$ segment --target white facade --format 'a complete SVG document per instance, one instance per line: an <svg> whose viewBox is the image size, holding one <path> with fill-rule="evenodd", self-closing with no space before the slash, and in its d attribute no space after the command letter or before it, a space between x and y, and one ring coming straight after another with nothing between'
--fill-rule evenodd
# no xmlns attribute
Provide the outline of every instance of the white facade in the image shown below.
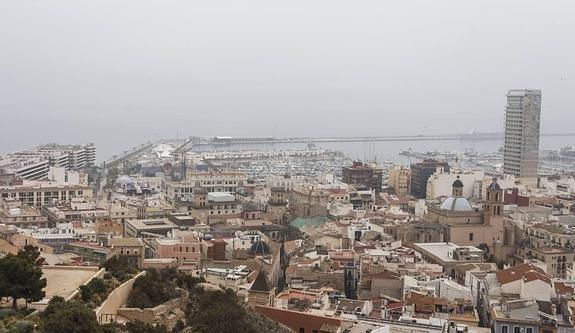
<svg viewBox="0 0 575 333"><path fill-rule="evenodd" d="M424 199L420 199L415 202L414 207L415 216L418 217L423 217L427 215L427 204L425 200Z"/></svg>
<svg viewBox="0 0 575 333"><path fill-rule="evenodd" d="M553 290L550 284L542 280L538 279L526 282L524 279L517 279L505 284L501 284L501 292L504 294L515 294L520 296L520 298L528 299L530 298L542 301L546 301L549 302L551 298Z"/></svg>
<svg viewBox="0 0 575 333"><path fill-rule="evenodd" d="M177 197L181 197L192 196L194 188L201 188L205 189L209 192L221 192L236 193L237 190L246 184L247 178L245 174L240 172L223 172L219 173L211 172L189 172L185 181L175 182L168 182L166 188L167 196L167 200L170 201Z"/></svg>
<svg viewBox="0 0 575 333"><path fill-rule="evenodd" d="M74 198L81 198L85 200L92 198L93 192L92 188L88 185L87 178L85 174L64 170L64 168L50 168L47 172L49 178L45 180L24 180L22 184L14 185L0 186L0 199L10 198L19 200L25 205L35 206L40 207L44 205L53 203L55 201L70 201Z"/></svg>
<svg viewBox="0 0 575 333"><path fill-rule="evenodd" d="M504 157L504 173L514 175L521 178L533 179L537 177L538 171L539 149L540 120L541 104L541 90L509 90L507 97L507 102L505 116L505 134Z"/></svg>
<svg viewBox="0 0 575 333"><path fill-rule="evenodd" d="M293 189L295 187L309 183L309 178L304 176L294 176L292 175L288 176L284 176L272 175L266 178L266 186L269 188L276 187L283 188L288 191Z"/></svg>
<svg viewBox="0 0 575 333"><path fill-rule="evenodd" d="M550 302L553 291L552 286L544 281L536 279L528 282L524 282L524 280L520 280L521 284L521 288L520 297L524 299L528 299L531 298L536 300Z"/></svg>
<svg viewBox="0 0 575 333"><path fill-rule="evenodd" d="M452 280L448 279L439 279L426 282L419 283L423 286L433 286L435 289L435 293L437 297L444 298L451 302L455 302L457 298L458 299L462 299L468 301L473 302L473 298L470 287L463 286Z"/></svg>
<svg viewBox="0 0 575 333"><path fill-rule="evenodd" d="M30 180L37 180L47 178L50 166L65 168L65 170L73 170L80 171L95 164L95 148L94 144L78 145L68 145L48 144L30 149L13 153L0 159L0 168L4 173L17 175L23 179Z"/></svg>
<svg viewBox="0 0 575 333"><path fill-rule="evenodd" d="M14 155L15 156L10 156L0 159L0 174L13 174L25 180L34 180L46 178L50 165L49 160L37 157L18 156Z"/></svg>
<svg viewBox="0 0 575 333"><path fill-rule="evenodd" d="M485 173L482 171L469 171L471 172L459 173L436 173L430 176L427 185L427 192L426 199L433 199L441 197L452 196L452 185L458 178L463 184L463 197L468 199L471 198L478 198L481 194L481 188Z"/></svg>

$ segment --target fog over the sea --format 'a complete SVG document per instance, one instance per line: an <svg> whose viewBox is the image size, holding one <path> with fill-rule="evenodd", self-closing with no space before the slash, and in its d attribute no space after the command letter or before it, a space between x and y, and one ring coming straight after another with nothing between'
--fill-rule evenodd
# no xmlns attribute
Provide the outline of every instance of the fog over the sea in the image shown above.
<svg viewBox="0 0 575 333"><path fill-rule="evenodd" d="M37 0L0 1L0 153L49 142L72 143L95 142L100 153L111 154L153 138L224 135L235 136L307 136L428 134L502 130L505 95L508 88L535 88L543 91L542 132L574 132L575 117L575 1L479 0L343 1L337 0L251 1Z"/></svg>

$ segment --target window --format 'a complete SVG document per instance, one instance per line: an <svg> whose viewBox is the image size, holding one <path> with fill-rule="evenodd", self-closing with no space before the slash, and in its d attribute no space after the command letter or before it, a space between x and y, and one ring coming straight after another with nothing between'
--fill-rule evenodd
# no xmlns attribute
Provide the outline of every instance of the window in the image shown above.
<svg viewBox="0 0 575 333"><path fill-rule="evenodd" d="M533 328L532 327L528 327L527 329L526 327L526 333L534 333L533 330Z"/></svg>
<svg viewBox="0 0 575 333"><path fill-rule="evenodd" d="M469 241L473 241L474 239L474 233L470 233L469 236Z"/></svg>
<svg viewBox="0 0 575 333"><path fill-rule="evenodd" d="M517 326L514 326L514 333L521 333L521 327Z"/></svg>
<svg viewBox="0 0 575 333"><path fill-rule="evenodd" d="M300 327L299 329L299 333L305 333L305 328Z"/></svg>
<svg viewBox="0 0 575 333"><path fill-rule="evenodd" d="M506 325L502 325L501 328L501 333L509 333L508 330L508 326Z"/></svg>

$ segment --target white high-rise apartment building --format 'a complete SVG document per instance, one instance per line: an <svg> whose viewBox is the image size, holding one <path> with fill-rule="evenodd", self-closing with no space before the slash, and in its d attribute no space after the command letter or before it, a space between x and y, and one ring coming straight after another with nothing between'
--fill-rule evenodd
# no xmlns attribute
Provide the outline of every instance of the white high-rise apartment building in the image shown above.
<svg viewBox="0 0 575 333"><path fill-rule="evenodd" d="M90 167L95 165L95 145L91 143L82 145L70 145L48 144L39 146L26 150L20 151L0 157L0 175L7 174L11 174L27 180L34 180L45 179L48 175L49 166L57 167L61 167L71 171L82 171Z"/></svg>
<svg viewBox="0 0 575 333"><path fill-rule="evenodd" d="M504 173L514 175L521 178L532 179L537 178L538 169L539 153L540 122L541 102L541 90L512 90L508 90L505 120L505 133L504 156Z"/></svg>

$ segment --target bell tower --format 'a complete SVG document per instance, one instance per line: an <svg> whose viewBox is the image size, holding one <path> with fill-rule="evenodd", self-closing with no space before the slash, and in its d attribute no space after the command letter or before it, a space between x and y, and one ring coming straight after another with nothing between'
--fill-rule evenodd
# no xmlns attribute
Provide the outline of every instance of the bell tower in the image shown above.
<svg viewBox="0 0 575 333"><path fill-rule="evenodd" d="M484 205L484 213L486 218L495 217L501 217L503 213L503 191L497 182L497 178L493 178L492 183L487 187L486 192L486 199Z"/></svg>
<svg viewBox="0 0 575 333"><path fill-rule="evenodd" d="M457 178L452 185L452 196L457 197L463 197L463 189L464 185L463 184L459 178L461 177L457 176Z"/></svg>
<svg viewBox="0 0 575 333"><path fill-rule="evenodd" d="M497 182L497 178L493 178L492 182L486 189L486 195L484 203L484 224L487 229L486 232L485 242L488 246L488 252L492 254L497 258L502 259L506 258L506 252L502 250L501 246L505 241L505 224L503 214L504 206L503 191Z"/></svg>

